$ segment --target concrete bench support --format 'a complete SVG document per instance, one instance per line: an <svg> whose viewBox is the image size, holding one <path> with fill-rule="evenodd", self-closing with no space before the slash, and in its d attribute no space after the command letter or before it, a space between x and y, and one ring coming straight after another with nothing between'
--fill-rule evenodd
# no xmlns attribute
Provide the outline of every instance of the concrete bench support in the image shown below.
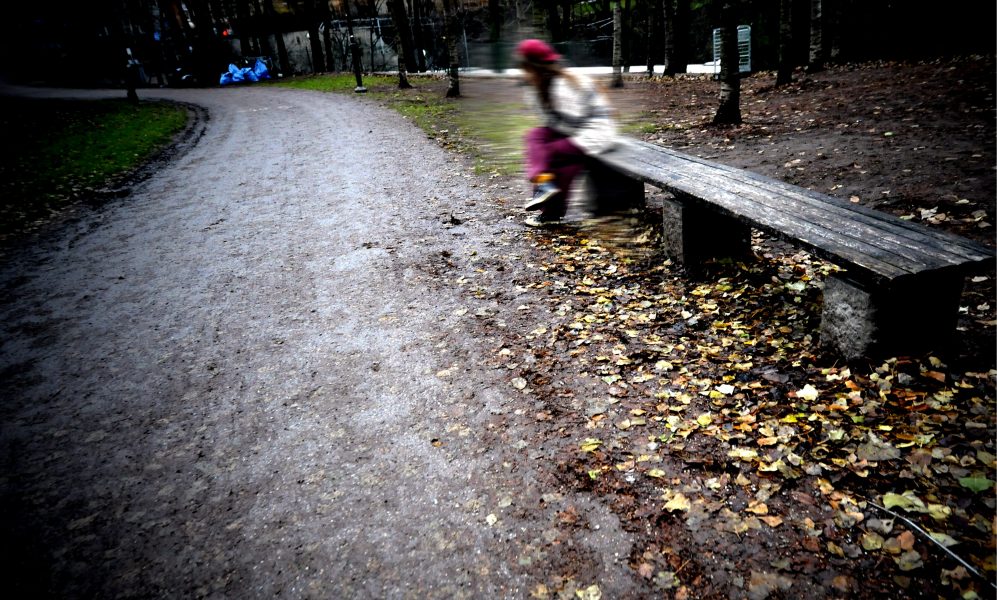
<svg viewBox="0 0 997 600"><path fill-rule="evenodd" d="M906 354L931 350L940 351L950 347L953 342L958 316L959 301L963 286L963 276L937 273L886 287L876 288L837 276L829 276L825 283L820 332L821 344L837 351L848 360L875 354L887 356L900 352Z"/></svg>
<svg viewBox="0 0 997 600"><path fill-rule="evenodd" d="M692 272L697 272L705 260L725 257L738 258L750 255L750 227L732 218L713 211L692 199L676 197L675 199L664 199L663 206L664 250L670 258Z"/></svg>

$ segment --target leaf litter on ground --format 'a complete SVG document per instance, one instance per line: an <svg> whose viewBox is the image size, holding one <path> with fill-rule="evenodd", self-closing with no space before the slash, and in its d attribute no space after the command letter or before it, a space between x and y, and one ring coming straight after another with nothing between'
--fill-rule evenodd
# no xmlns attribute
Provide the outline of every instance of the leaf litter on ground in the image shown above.
<svg viewBox="0 0 997 600"><path fill-rule="evenodd" d="M776 576L750 562L741 571L752 594L787 589L797 575L829 573L836 588L847 592L868 575L906 592L927 581L936 593L973 597L990 587L984 578L957 575L968 571L935 552L937 544L957 548L970 573L994 575L994 371L991 365L955 369L936 356L897 357L874 363L838 364L820 354L816 338L822 281L837 269L802 252L772 252L760 235L754 239L757 261L718 264L699 280L689 279L657 253L653 233L628 246L623 235L583 227L577 230L535 235L536 245L549 260L537 266L538 288L551 291L552 319L543 338L550 373L573 370L610 401L588 417L569 462L594 491L616 498L622 518L637 522L683 524L693 541L706 527L716 536L702 546L716 553L715 543L735 543L775 535L810 556L788 555L786 567ZM632 566L646 573L672 568L664 535L650 534L644 541L648 549ZM893 518L886 528L878 504L907 511L909 518L931 531L927 537L913 535L910 526ZM686 566L686 578L703 580L709 566ZM551 395L552 413L568 414ZM884 558L897 570L885 574Z"/></svg>

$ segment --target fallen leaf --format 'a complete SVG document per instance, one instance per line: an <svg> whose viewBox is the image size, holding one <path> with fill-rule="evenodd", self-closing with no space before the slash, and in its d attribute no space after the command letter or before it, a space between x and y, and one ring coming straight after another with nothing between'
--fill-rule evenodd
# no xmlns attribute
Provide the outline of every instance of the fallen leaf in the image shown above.
<svg viewBox="0 0 997 600"><path fill-rule="evenodd" d="M688 511L691 507L691 503L685 495L678 491L672 498L666 502L664 508L669 511L681 510L682 511Z"/></svg>
<svg viewBox="0 0 997 600"><path fill-rule="evenodd" d="M898 565L901 571L909 571L917 569L923 566L922 556L916 551L911 550L903 553L900 557L894 559Z"/></svg>
<svg viewBox="0 0 997 600"><path fill-rule="evenodd" d="M754 459L758 457L757 451L745 448L738 447L733 449L728 452L728 457L735 458L745 460L750 460Z"/></svg>
<svg viewBox="0 0 997 600"><path fill-rule="evenodd" d="M745 511L758 515L768 515L768 506L764 503L754 500L751 501Z"/></svg>
<svg viewBox="0 0 997 600"><path fill-rule="evenodd" d="M819 396L818 390L808 383L803 389L796 391L796 395L797 397L810 402L815 401Z"/></svg>
<svg viewBox="0 0 997 600"><path fill-rule="evenodd" d="M913 510L924 511L925 507L924 503L910 491L906 491L903 495L890 492L883 495L883 506L888 509L898 507L908 511Z"/></svg>
<svg viewBox="0 0 997 600"><path fill-rule="evenodd" d="M593 438L587 438L580 444L580 449L585 452L592 452L601 446L603 442L601 440Z"/></svg>
<svg viewBox="0 0 997 600"><path fill-rule="evenodd" d="M969 489L974 492L977 493L992 489L995 483L993 480L981 477L963 477L958 479L959 484L963 487Z"/></svg>
<svg viewBox="0 0 997 600"><path fill-rule="evenodd" d="M861 537L860 542L864 550L871 551L883 549L884 542L884 538L875 532L866 532Z"/></svg>

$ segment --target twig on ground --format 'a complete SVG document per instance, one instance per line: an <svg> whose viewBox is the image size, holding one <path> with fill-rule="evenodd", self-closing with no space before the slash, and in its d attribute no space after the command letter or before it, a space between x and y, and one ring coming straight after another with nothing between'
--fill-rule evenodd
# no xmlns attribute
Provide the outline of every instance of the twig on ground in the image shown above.
<svg viewBox="0 0 997 600"><path fill-rule="evenodd" d="M974 575L979 578L990 583L991 586L997 589L997 584L988 580L981 572L941 543L936 539L927 531L911 520L891 510L877 504L871 501L867 500L870 505L893 516L901 520L914 530L932 542L944 551Z"/></svg>

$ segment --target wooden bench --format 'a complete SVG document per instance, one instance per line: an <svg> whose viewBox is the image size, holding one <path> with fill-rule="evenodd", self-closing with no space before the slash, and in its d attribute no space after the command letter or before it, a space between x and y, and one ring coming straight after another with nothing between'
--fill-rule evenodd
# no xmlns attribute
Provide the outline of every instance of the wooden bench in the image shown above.
<svg viewBox="0 0 997 600"><path fill-rule="evenodd" d="M694 272L705 259L749 254L751 227L796 244L845 270L825 281L820 337L821 343L849 359L875 354L917 352L942 349L954 336L965 275L994 267L994 250L968 240L853 203L742 170L644 142L627 140L619 147L601 156L595 167L615 171L615 178L623 177L625 194L643 196L645 183L669 192L673 198L664 202L665 249L670 258Z"/></svg>

